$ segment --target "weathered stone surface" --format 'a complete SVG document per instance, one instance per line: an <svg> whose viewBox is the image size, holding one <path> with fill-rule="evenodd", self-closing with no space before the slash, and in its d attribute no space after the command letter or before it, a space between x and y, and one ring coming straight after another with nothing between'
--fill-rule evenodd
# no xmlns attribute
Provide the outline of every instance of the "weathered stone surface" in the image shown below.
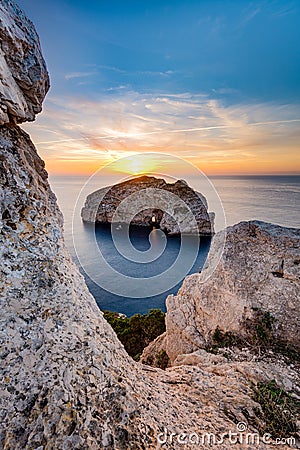
<svg viewBox="0 0 300 450"><path fill-rule="evenodd" d="M1 42L0 49L0 124L11 122L15 122L19 123L34 120L36 114L40 112L42 107L42 102L50 86L49 79L45 63L42 55L38 37L32 22L28 20L22 11L13 1L7 0L3 0L0 4L0 38Z"/></svg>
<svg viewBox="0 0 300 450"><path fill-rule="evenodd" d="M207 203L204 197L189 187L185 181L179 180L174 183L168 183L164 180L148 176L142 176L94 192L88 196L81 213L83 221L92 223L96 222L101 223L121 222L144 226L152 225L152 216L163 231L169 234L190 233L198 232L203 235L212 235L214 230L214 213L207 213Z"/></svg>
<svg viewBox="0 0 300 450"><path fill-rule="evenodd" d="M296 348L300 348L299 303L300 281L300 230L287 228L256 221L243 222L227 229L226 243L220 263L214 273L206 282L202 284L202 277L205 277L205 270L209 270L210 263L222 243L222 232L218 233L214 238L207 265L202 274L194 274L187 277L177 295L167 297L166 332L165 336L153 344L155 348L149 352L165 348L172 362L179 355L193 352L206 346L217 327L225 332L229 331L242 335L246 333L245 322L255 320L256 310L268 312L275 318L274 329L274 337L288 343Z"/></svg>

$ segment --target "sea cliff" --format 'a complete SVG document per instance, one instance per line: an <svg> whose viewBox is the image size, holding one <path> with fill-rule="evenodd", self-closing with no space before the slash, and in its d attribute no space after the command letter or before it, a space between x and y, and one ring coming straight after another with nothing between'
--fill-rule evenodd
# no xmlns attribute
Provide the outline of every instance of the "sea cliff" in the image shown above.
<svg viewBox="0 0 300 450"><path fill-rule="evenodd" d="M148 226L154 224L159 227L168 234L195 233L202 235L212 235L214 231L214 213L207 213L207 202L203 195L194 191L184 180L178 180L173 183L168 183L164 180L151 176L140 176L115 185L100 189L88 195L81 213L83 221L94 223L104 223L121 222L141 226Z"/></svg>

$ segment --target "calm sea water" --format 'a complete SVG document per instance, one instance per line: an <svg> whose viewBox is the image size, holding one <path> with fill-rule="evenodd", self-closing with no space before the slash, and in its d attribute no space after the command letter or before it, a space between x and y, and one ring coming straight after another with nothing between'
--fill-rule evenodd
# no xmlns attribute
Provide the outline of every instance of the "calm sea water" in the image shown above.
<svg viewBox="0 0 300 450"><path fill-rule="evenodd" d="M88 179L84 177L51 177L50 182L64 216L64 226L66 243L73 257L81 269L91 292L94 296L100 308L122 312L129 316L135 313L145 313L151 308L160 308L165 310L165 299L168 294L177 292L184 277L169 283L170 288L164 291L164 284L158 286L162 292L153 296L147 296L147 288L138 287L136 292L130 290L128 282L107 270L94 250L97 245L109 266L117 273L121 273L128 277L145 278L156 280L155 276L167 269L175 263L180 249L180 238L171 237L166 240L166 246L160 257L149 263L137 263L130 261L116 250L112 238L109 227L96 227L84 225L80 217L80 210L87 194L104 186L110 185L114 180L92 179L80 196L80 192ZM226 225L232 225L243 220L257 219L289 227L300 227L300 176L256 176L254 177L212 177L211 181L219 196L225 213ZM144 252L150 248L149 238L150 228L133 228L130 235L132 244L136 249ZM188 273L196 272L203 266L210 247L210 238L202 238L199 248L196 252L195 260ZM215 198L211 197L198 179L187 179L190 186L207 196L210 210L219 213ZM109 286L115 286L118 294L110 292L105 288L92 280L106 279ZM162 245L161 237L157 232L153 232L151 243L154 249ZM195 255L195 246L193 242L188 242L185 247ZM78 256L85 268L80 267ZM120 295L123 291L127 295Z"/></svg>

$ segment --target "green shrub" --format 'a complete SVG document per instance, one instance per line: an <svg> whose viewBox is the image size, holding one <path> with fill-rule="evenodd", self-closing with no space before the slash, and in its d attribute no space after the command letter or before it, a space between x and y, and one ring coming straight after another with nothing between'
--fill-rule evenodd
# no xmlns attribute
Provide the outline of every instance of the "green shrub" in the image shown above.
<svg viewBox="0 0 300 450"><path fill-rule="evenodd" d="M253 308L254 313L252 318L245 320L243 327L245 332L239 335L235 333L227 331L226 332L217 327L212 334L211 338L205 350L214 353L218 353L219 348L229 347L230 348L235 346L239 348L245 347L251 347L255 350L264 351L275 347L275 341L273 333L273 326L275 322L275 318L267 311L263 311L257 308Z"/></svg>
<svg viewBox="0 0 300 450"><path fill-rule="evenodd" d="M254 314L254 318L246 323L246 328L248 332L251 337L251 341L252 345L256 346L263 350L270 348L274 344L273 327L276 320L270 313L269 311L263 311L257 308L253 308Z"/></svg>
<svg viewBox="0 0 300 450"><path fill-rule="evenodd" d="M125 348L128 354L138 361L144 348L159 335L165 332L165 315L160 309L152 309L145 315L137 314L129 318L116 312L104 311L104 317L112 327Z"/></svg>
<svg viewBox="0 0 300 450"><path fill-rule="evenodd" d="M300 403L291 397L291 395L279 388L274 380L267 383L260 383L254 388L254 398L261 406L263 415L262 418L265 424L259 431L262 433L270 433L273 438L285 438L296 435L297 431L296 421L300 411ZM255 412L259 415L258 411Z"/></svg>
<svg viewBox="0 0 300 450"><path fill-rule="evenodd" d="M217 327L214 332L213 335L212 339L214 344L218 344L221 347L231 347L235 345L236 345L238 339L237 338L232 332L224 332Z"/></svg>
<svg viewBox="0 0 300 450"><path fill-rule="evenodd" d="M240 338L238 336L231 332L226 332L222 331L218 326L214 331L212 335L209 343L205 348L206 351L217 355L219 347L220 348L238 346L241 342Z"/></svg>
<svg viewBox="0 0 300 450"><path fill-rule="evenodd" d="M165 350L161 350L160 352L155 355L154 363L154 367L158 367L164 370L167 368L169 362L169 358L167 353Z"/></svg>

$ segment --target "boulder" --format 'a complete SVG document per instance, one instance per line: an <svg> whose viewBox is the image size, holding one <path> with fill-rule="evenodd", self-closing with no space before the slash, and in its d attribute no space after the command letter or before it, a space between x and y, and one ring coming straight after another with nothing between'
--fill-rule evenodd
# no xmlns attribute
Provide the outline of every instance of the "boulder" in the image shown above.
<svg viewBox="0 0 300 450"><path fill-rule="evenodd" d="M196 192L183 180L179 180L173 183L168 183L164 180L149 176L141 176L118 184L100 189L87 196L86 202L81 212L82 221L93 223L104 223L121 222L141 226L157 225L168 234L195 233L202 235L212 235L214 231L214 214L207 211L207 202L203 195Z"/></svg>

